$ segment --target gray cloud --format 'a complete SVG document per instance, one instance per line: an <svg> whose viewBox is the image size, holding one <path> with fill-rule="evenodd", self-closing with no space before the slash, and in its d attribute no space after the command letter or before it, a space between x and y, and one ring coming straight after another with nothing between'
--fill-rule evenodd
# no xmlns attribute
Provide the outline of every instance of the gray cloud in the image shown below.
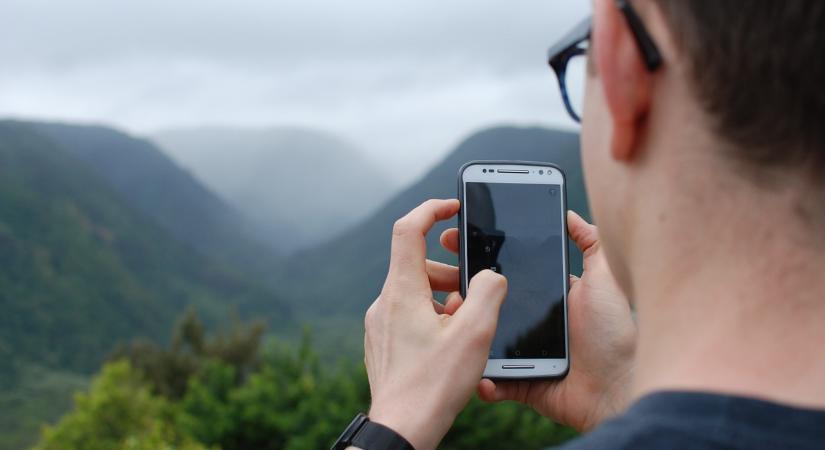
<svg viewBox="0 0 825 450"><path fill-rule="evenodd" d="M415 1L249 0L149 0L118 2L103 0L44 1L40 0L1 0L0 5L0 61L0 114L105 122L139 132L184 125L212 124L263 125L285 124L318 127L338 133L393 167L398 177L411 177L422 171L467 132L495 122L567 124L552 76L544 63L544 48L590 10L585 0L419 0Z"/></svg>

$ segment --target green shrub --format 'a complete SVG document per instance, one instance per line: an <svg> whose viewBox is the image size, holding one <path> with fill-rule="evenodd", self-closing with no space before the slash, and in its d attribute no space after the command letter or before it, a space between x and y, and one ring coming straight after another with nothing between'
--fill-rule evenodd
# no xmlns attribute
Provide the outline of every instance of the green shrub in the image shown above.
<svg viewBox="0 0 825 450"><path fill-rule="evenodd" d="M190 317L180 323L189 333L176 332L174 344L168 350L149 344L133 346L124 355L130 359L108 363L87 394L78 394L75 409L54 428L45 430L37 450L109 450L144 449L193 450L205 448L228 450L295 450L328 448L357 412L369 410L369 388L363 364L342 361L337 366L322 364L307 335L301 344L292 346L274 342L263 351L258 351L259 332L241 327L229 336L221 335L209 339L204 336L199 325ZM440 447L447 450L498 449L506 442L508 448L536 449L560 443L573 436L572 430L556 425L523 406L512 404L488 405L474 399L459 417ZM181 381L170 377L173 373L181 374Z"/></svg>
<svg viewBox="0 0 825 450"><path fill-rule="evenodd" d="M93 382L89 392L76 394L74 410L62 418L56 426L44 429L41 441L34 450L134 450L153 449L176 450L198 450L206 448L174 428L175 407L163 398L153 395L127 361L108 363Z"/></svg>

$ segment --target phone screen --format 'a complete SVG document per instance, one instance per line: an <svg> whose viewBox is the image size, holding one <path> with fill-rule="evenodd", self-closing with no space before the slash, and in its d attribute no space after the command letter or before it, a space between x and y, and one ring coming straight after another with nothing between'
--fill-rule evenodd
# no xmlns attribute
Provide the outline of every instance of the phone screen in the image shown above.
<svg viewBox="0 0 825 450"><path fill-rule="evenodd" d="M469 279L481 270L488 269L501 273L508 279L508 295L502 306L497 331L489 354L490 359L549 358L566 358L564 303L566 269L564 264L566 239L564 234L561 186L552 184L532 184L465 182L467 268Z"/></svg>

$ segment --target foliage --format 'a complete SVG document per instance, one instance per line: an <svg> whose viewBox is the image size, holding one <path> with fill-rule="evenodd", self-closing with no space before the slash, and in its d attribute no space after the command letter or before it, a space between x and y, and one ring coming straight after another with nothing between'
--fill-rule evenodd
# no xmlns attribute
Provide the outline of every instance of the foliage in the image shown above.
<svg viewBox="0 0 825 450"><path fill-rule="evenodd" d="M555 424L523 406L514 403L486 404L474 397L459 416L451 429L441 444L441 449L457 449L498 450L502 449L502 443L506 442L508 448L528 449L533 448L544 448L562 443L576 436L576 432L572 429Z"/></svg>
<svg viewBox="0 0 825 450"><path fill-rule="evenodd" d="M74 392L87 388L89 383L87 378L68 371L61 371L29 363L15 365L16 378L12 387L0 390L0 449L17 450L27 448L33 445L44 422L53 423L72 407L72 397Z"/></svg>
<svg viewBox="0 0 825 450"><path fill-rule="evenodd" d="M299 346L272 341L263 351L249 340L260 340L260 325L233 324L234 332L207 337L197 317L190 313L179 323L173 334L179 338L167 350L147 344L131 348L129 352L120 355L123 359L108 364L87 394L78 394L76 408L54 428L46 430L36 450L79 449L132 449L155 448L178 449L219 448L225 450L258 449L298 450L328 447L358 411L367 411L369 404L369 388L363 364L342 362L333 367L320 361L307 332ZM521 406L513 404L489 405L473 400L459 418L440 448L451 450L500 448L503 441L513 448L538 448L562 442L574 435L571 431L552 423ZM173 373L185 378L186 382L182 391L171 390L168 376ZM144 361L143 349L151 356Z"/></svg>
<svg viewBox="0 0 825 450"><path fill-rule="evenodd" d="M225 450L255 449L291 449L322 448L329 445L357 411L366 409L368 405L368 387L363 370L351 365L343 364L333 370L324 370L306 339L296 351L276 346L270 349L264 357L261 370L254 374L243 384L234 388L228 383L233 371L217 364L194 380L182 404L189 421L187 428L204 442L218 445Z"/></svg>
<svg viewBox="0 0 825 450"><path fill-rule="evenodd" d="M0 448L23 448L43 421L51 422L69 406L71 391L83 388L114 344L143 336L155 342L172 341L168 349L144 340L118 349L113 360L127 360L136 379L123 387L128 390L148 389L148 396L165 406L144 410L152 425L114 443L92 442L90 448L183 446L183 437L224 448L313 448L326 446L348 422L355 411L368 408L368 388L362 366L349 363L331 364L337 358L351 359L361 349L361 317L386 272L391 221L425 198L455 195L455 169L467 159L492 158L553 159L567 169L571 188L581 184L575 135L538 130L494 129L470 139L422 180L398 196L361 225L316 250L292 257L286 269L232 236L238 224L234 220L222 221L227 209L216 207L206 191L146 143L107 129L0 121L0 310ZM445 448L487 447L503 440L525 449L561 439L566 433L518 406L471 403L443 444ZM188 306L197 310L212 328L231 310L278 321L271 331L297 339L301 321L316 325L318 345L260 347L262 328L236 327L209 339L204 326L190 316L170 335L171 322ZM96 417L78 403L65 422L91 435ZM573 188L569 200L574 209L586 209L582 190ZM41 445L63 445L51 436L68 426L62 423L41 437ZM98 383L82 399L105 395ZM273 285L283 291L289 305L271 293ZM129 402L131 398L123 392L111 401ZM436 252L433 257L444 260L448 255ZM88 419L69 419L77 414Z"/></svg>
<svg viewBox="0 0 825 450"><path fill-rule="evenodd" d="M74 157L95 175L116 191L123 200L159 225L178 241L188 244L213 260L229 263L257 274L264 268L279 263L270 249L256 240L251 225L230 206L177 164L152 142L103 126L56 123L30 122L25 124L57 145L62 150ZM266 305L257 304L257 311Z"/></svg>
<svg viewBox="0 0 825 450"><path fill-rule="evenodd" d="M11 348L7 343L0 341L0 390L6 389L18 383L18 372L15 363L15 356Z"/></svg>
<svg viewBox="0 0 825 450"><path fill-rule="evenodd" d="M19 358L58 369L88 374L98 368L113 343L143 336L165 339L174 319L188 306L194 306L209 323L215 323L233 309L249 314L264 312L271 317L289 318L289 308L258 282L230 268L223 262L215 262L177 240L72 154L25 123L0 121L0 308L0 354L11 348ZM0 367L0 384L8 378L9 367ZM110 140L108 149L114 152L119 141Z"/></svg>
<svg viewBox="0 0 825 450"><path fill-rule="evenodd" d="M105 366L101 374L93 383L89 393L76 395L75 410L63 418L57 426L43 430L43 438L34 450L92 449L131 450L156 449L179 450L196 450L205 448L184 434L177 431L174 425L176 408L166 400L151 393L128 362L120 361Z"/></svg>
<svg viewBox="0 0 825 450"><path fill-rule="evenodd" d="M36 435L42 423L66 411L78 378L85 381L99 367L114 344L143 336L165 342L175 318L189 306L197 309L211 327L233 309L247 316L254 314L289 323L290 309L256 278L235 270L224 260L214 261L180 241L88 164L26 122L0 121L0 312L0 449L20 449ZM119 148L125 139L106 139L97 150L127 153L138 159L140 147ZM151 186L161 191L179 186L161 183L144 172L134 183ZM46 384L25 376L26 366L54 372ZM130 178L141 164L125 164L119 168L109 167L112 177ZM41 401L49 395L54 397L52 402ZM105 132L91 128L89 134Z"/></svg>
<svg viewBox="0 0 825 450"><path fill-rule="evenodd" d="M253 371L259 363L259 349L262 336L265 330L264 324L259 322L248 326L243 326L235 319L226 333L220 332L210 339L207 339L205 326L198 318L194 310L189 309L175 327L171 345L167 350L150 341L138 340L127 346L121 346L113 352L111 359L127 358L148 379L156 392L172 399L180 399L186 391L188 380L200 371L202 365L213 360L219 360L233 368L234 381L239 381Z"/></svg>

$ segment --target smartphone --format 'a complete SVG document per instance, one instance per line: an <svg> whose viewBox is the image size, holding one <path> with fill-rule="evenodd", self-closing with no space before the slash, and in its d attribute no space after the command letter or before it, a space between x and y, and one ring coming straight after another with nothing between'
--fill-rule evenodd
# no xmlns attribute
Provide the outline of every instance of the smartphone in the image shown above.
<svg viewBox="0 0 825 450"><path fill-rule="evenodd" d="M508 294L502 306L497 328L483 377L500 379L553 378L566 376L569 368L567 313L568 271L565 176L559 167L547 163L512 161L476 161L465 164L459 171L459 198L461 202L459 217L461 294L465 297L472 276L487 268L508 278Z"/></svg>

